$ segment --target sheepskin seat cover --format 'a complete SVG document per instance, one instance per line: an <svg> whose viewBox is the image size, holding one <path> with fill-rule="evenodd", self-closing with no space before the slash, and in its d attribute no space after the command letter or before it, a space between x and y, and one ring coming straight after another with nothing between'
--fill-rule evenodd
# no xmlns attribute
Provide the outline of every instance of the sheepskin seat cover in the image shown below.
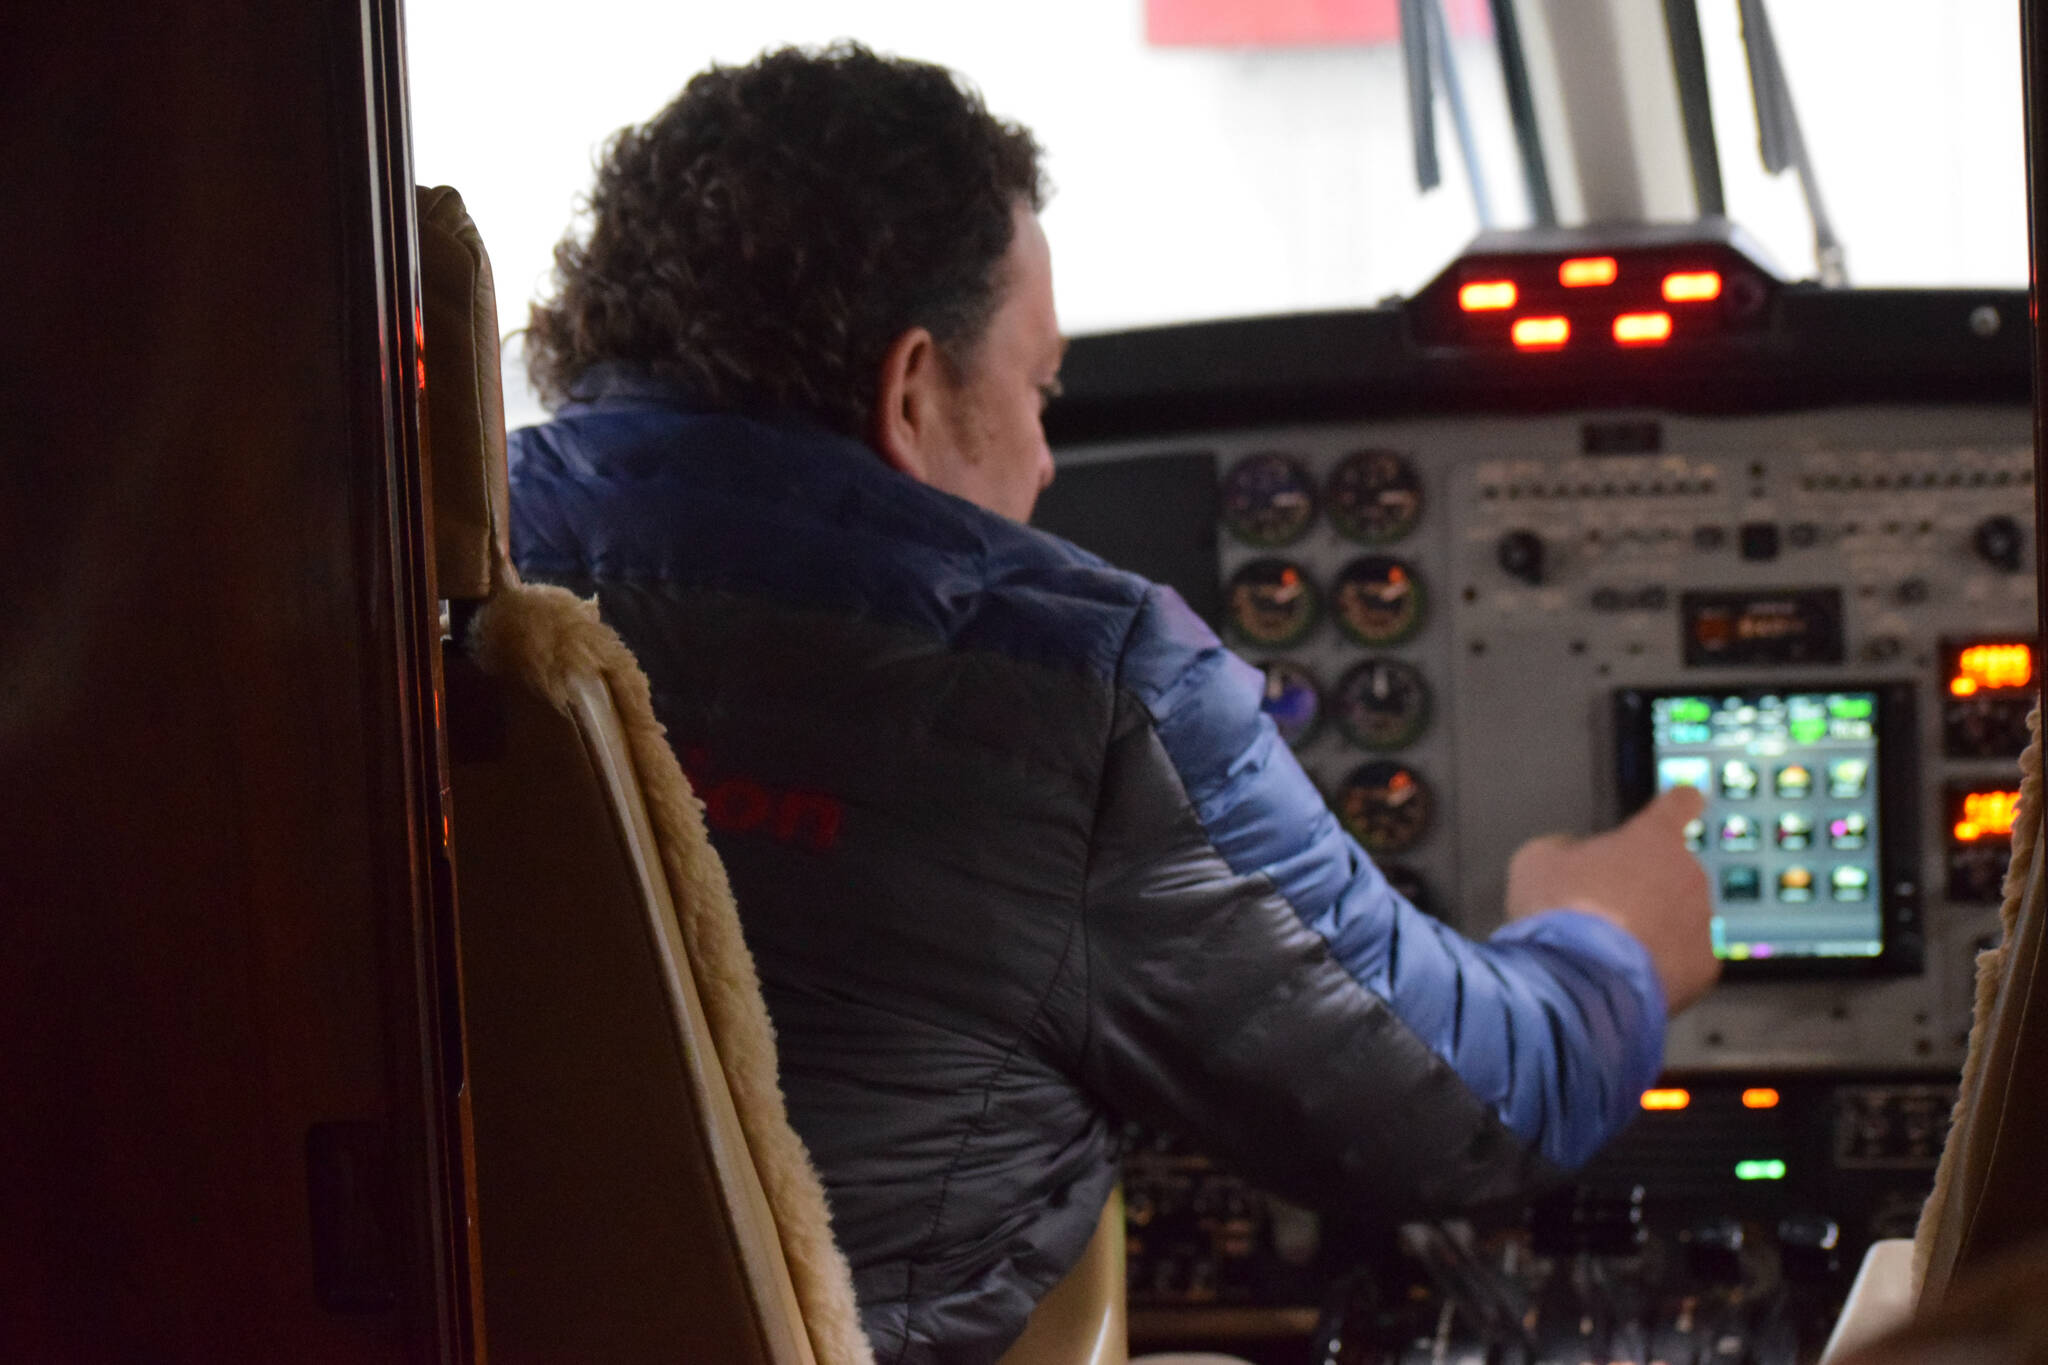
<svg viewBox="0 0 2048 1365"><path fill-rule="evenodd" d="M570 714L572 678L600 677L618 712L676 910L694 982L715 1038L721 1065L770 1208L813 1352L820 1365L872 1365L872 1352L859 1323L849 1268L833 1239L822 1182L788 1119L779 1081L774 1034L723 865L708 841L701 802L693 794L654 714L648 681L622 641L599 619L596 605L558 588L518 584L500 561L498 587L472 623L470 654L488 674L523 683L564 714Z"/></svg>

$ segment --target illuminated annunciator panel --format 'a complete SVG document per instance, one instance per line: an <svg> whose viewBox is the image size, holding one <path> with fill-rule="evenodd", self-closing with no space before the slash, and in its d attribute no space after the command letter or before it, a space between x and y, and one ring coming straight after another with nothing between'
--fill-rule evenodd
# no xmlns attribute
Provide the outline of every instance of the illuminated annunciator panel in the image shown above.
<svg viewBox="0 0 2048 1365"><path fill-rule="evenodd" d="M2010 638L1977 638L1942 642L1941 748L1952 769L1945 783L1944 836L1946 894L1953 903L1998 904L2011 851L2011 832L2019 801L2018 781L2009 759L2028 743L2027 717L2037 699L2034 643Z"/></svg>

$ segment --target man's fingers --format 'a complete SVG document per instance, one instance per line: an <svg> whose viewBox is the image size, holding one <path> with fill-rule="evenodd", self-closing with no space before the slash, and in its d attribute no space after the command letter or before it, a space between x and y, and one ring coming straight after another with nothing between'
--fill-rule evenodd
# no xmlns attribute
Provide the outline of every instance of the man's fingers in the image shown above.
<svg viewBox="0 0 2048 1365"><path fill-rule="evenodd" d="M1571 836L1563 833L1551 833L1530 838L1518 847L1513 857L1513 862L1524 862L1531 858L1540 858L1548 854L1568 849L1580 841Z"/></svg>
<svg viewBox="0 0 2048 1365"><path fill-rule="evenodd" d="M1647 818L1679 830L1703 814L1706 803L1705 795L1696 788L1689 786L1677 786L1664 792L1639 813L1638 820Z"/></svg>

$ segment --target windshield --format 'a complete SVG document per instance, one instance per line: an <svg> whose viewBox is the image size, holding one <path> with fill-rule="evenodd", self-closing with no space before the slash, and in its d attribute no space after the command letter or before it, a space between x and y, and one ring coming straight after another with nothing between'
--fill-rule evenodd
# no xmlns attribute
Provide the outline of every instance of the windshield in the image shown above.
<svg viewBox="0 0 2048 1365"><path fill-rule="evenodd" d="M951 65L980 87L992 111L1033 128L1055 191L1045 215L1062 324L1071 332L1364 305L1418 289L1484 226L1520 227L1530 220L1488 0L1443 0L1444 27L1457 81L1432 80L1439 186L1421 190L1399 19L1429 0L1351 0L1285 5L1249 0L1042 0L1027 12L942 0L759 0L747 7L652 5L646 0L527 0L478 10L453 0L413 0L407 15L413 141L418 179L460 187L494 255L502 326L515 332L548 284L552 249L573 220L605 137L660 110L692 73L713 62L742 63L768 47L855 38L877 49ZM2022 285L2027 275L2018 15L2010 0L1764 0L1816 185L1856 285ZM1739 0L1695 0L1726 209L1794 279L1817 275L1813 220L1796 171L1765 172ZM515 334L507 348L507 416L517 425L542 415L526 386Z"/></svg>
<svg viewBox="0 0 2048 1365"><path fill-rule="evenodd" d="M1419 191L1396 0L1305 7L1192 0L1053 0L1005 10L947 0L759 0L748 6L652 5L640 0L500 4L481 11L446 0L412 0L406 17L416 177L460 188L493 256L502 327L522 326L530 299L547 288L553 246L571 222L601 143L616 128L651 117L704 65L746 61L767 47L856 38L879 50L948 64L977 84L993 112L1029 125L1043 145L1054 195L1042 219L1053 249L1060 321L1068 331L1365 305L1424 284L1481 226L1444 81L1434 82L1440 188ZM1442 8L1494 227L1525 225L1529 217L1486 0L1452 0ZM515 338L506 355L508 419L516 426L542 415L526 387Z"/></svg>
<svg viewBox="0 0 2048 1365"><path fill-rule="evenodd" d="M1822 200L1844 252L1848 282L1861 286L2024 286L2027 278L2025 157L2018 6L1999 0L1767 0L1767 14ZM1778 267L1797 279L1817 274L1813 225L1795 171L1769 176L1759 155L1759 130L1738 0L1699 0L1697 5L1728 216L1762 242Z"/></svg>

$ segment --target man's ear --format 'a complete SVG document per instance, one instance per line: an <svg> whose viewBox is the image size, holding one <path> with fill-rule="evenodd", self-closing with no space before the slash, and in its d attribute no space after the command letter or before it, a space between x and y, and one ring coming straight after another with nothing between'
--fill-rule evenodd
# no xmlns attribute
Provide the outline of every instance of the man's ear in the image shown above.
<svg viewBox="0 0 2048 1365"><path fill-rule="evenodd" d="M947 434L941 427L945 416L942 388L946 381L936 343L930 331L920 326L907 329L889 347L878 375L873 416L872 444L890 466L925 484L934 483Z"/></svg>

